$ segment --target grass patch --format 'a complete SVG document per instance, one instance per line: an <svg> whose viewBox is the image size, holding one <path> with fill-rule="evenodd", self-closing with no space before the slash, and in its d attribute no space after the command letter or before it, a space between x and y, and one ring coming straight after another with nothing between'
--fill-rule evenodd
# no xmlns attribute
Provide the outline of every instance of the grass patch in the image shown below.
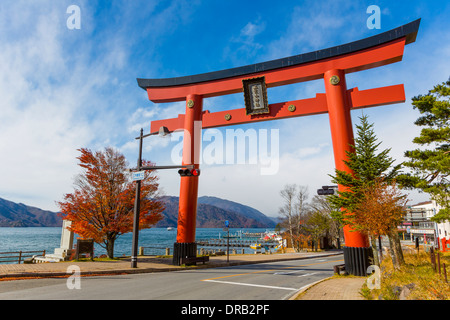
<svg viewBox="0 0 450 320"><path fill-rule="evenodd" d="M405 254L405 264L398 270L394 270L390 257L386 257L381 264L381 276L380 289L368 289L366 282L361 290L361 292L366 299L371 300L383 299L384 300L398 300L401 292L406 286L410 291L406 290L407 293L406 300L446 300L450 299L450 284L445 282L443 271L443 263L446 264L448 279L450 282L450 253L440 253L441 269L441 274L439 274L439 269L435 271L431 262L430 254L422 252L418 254L416 253Z"/></svg>

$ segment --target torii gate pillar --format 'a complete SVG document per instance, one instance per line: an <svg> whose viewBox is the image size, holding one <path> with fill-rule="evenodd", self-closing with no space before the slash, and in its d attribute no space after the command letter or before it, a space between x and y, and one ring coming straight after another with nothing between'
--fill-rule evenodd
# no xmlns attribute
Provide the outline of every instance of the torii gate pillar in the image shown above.
<svg viewBox="0 0 450 320"><path fill-rule="evenodd" d="M351 109L350 104L348 100L345 74L344 70L335 69L324 72L324 78L328 110L335 162L335 166L337 170L353 173L343 161L348 159L347 152L353 152L354 138L350 111ZM346 271L351 274L365 275L366 271L362 269L368 267L368 259L370 255L370 246L368 238L365 234L352 230L349 225L344 225L344 235L345 241L344 254L347 260L363 261L359 263L346 264ZM339 191L344 191L346 187L339 185ZM360 268L361 270L347 270L350 268Z"/></svg>
<svg viewBox="0 0 450 320"><path fill-rule="evenodd" d="M196 246L195 239L196 221L198 190L198 176L182 176L180 183L179 209L177 229L177 240L174 247L173 261L174 265L179 265L180 258L196 256ZM195 124L201 122L202 118L202 108L203 100L202 96L191 94L186 97L186 111L184 121L184 135L183 142L182 165L190 165L194 164L194 168L199 169L201 134L201 125L197 129Z"/></svg>

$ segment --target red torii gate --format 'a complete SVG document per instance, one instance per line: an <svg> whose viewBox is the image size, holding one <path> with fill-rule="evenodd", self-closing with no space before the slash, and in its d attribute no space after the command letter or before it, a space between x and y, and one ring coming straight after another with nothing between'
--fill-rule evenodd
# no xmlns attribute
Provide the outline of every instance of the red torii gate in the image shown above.
<svg viewBox="0 0 450 320"><path fill-rule="evenodd" d="M172 119L152 121L150 132L157 132L160 127L167 127L169 131L184 130L182 166L192 164L198 169L200 134L195 129L194 122L201 121L203 129L269 120L328 113L329 117L336 168L350 172L343 161L354 142L350 110L406 102L403 84L359 91L358 88L347 89L345 74L351 73L402 61L404 46L415 41L420 22L417 20L381 34L339 46L257 64L214 72L183 77L160 79L138 79L138 85L147 91L149 99L156 103L186 101L186 113ZM324 78L325 93L319 93L313 98L270 104L268 113L247 115L245 108L211 113L202 109L203 99L216 96L243 92L243 80L257 77L264 77L267 88ZM196 257L195 235L198 187L198 176L185 176L181 177L177 239L174 245L174 264L178 265L180 257ZM368 265L369 245L367 236L359 232L352 231L348 226L344 228L345 245L344 252L346 269L350 274L365 275Z"/></svg>

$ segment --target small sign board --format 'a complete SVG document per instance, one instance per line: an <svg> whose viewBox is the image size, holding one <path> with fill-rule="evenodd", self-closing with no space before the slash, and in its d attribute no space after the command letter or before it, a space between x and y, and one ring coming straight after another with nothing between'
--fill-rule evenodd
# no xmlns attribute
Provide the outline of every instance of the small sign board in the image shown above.
<svg viewBox="0 0 450 320"><path fill-rule="evenodd" d="M225 227L227 227L228 229L229 225L229 220L226 220L225 223Z"/></svg>
<svg viewBox="0 0 450 320"><path fill-rule="evenodd" d="M77 239L76 257L77 261L82 255L89 254L91 259L92 260L93 260L94 252L94 240L92 239Z"/></svg>
<svg viewBox="0 0 450 320"><path fill-rule="evenodd" d="M135 181L140 181L144 179L145 177L145 171L139 171L137 172L133 172L132 175L132 180Z"/></svg>
<svg viewBox="0 0 450 320"><path fill-rule="evenodd" d="M410 233L417 234L430 234L434 235L435 234L435 230L433 229L416 229L410 228Z"/></svg>

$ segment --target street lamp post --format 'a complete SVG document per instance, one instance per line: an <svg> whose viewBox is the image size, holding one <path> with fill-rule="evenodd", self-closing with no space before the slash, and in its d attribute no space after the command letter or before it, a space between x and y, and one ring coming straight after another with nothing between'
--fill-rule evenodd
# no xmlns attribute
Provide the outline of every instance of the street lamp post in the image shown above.
<svg viewBox="0 0 450 320"><path fill-rule="evenodd" d="M143 135L143 130L141 127L140 136L135 139L139 139L139 154L136 168L130 169L130 173L134 171L138 173L148 170L178 169L180 168L193 170L195 165L176 165L154 166L142 166L142 157L143 139L150 136L157 135L162 137L170 135L170 131L165 127L161 127L158 131ZM136 180L136 191L134 207L133 232L132 248L131 263L131 268L137 268L138 244L139 227L140 205L141 181L145 175L141 174L132 180ZM197 175L199 174L199 170L197 170Z"/></svg>
<svg viewBox="0 0 450 320"><path fill-rule="evenodd" d="M131 268L137 268L137 262L138 242L139 226L140 204L141 180L136 180L136 191L134 209L133 232L132 252L131 261ZM142 161L142 157L143 135L143 129L141 128L139 140L139 154L137 164L137 171L141 171Z"/></svg>

